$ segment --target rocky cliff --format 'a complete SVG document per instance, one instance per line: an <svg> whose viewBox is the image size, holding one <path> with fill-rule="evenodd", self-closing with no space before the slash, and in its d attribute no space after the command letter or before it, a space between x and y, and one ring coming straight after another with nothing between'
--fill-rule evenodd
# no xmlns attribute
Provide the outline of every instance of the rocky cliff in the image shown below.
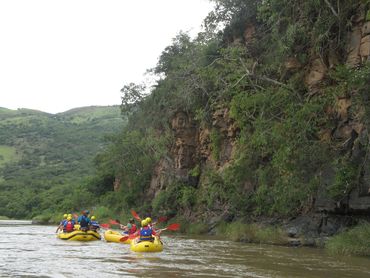
<svg viewBox="0 0 370 278"><path fill-rule="evenodd" d="M356 90L345 91L337 96L334 106L328 107L325 113L331 117L336 124L330 128L325 128L320 130L316 136L322 141L333 145L354 164L360 167L360 174L356 175L353 186L338 199L331 198L324 192L335 178L333 166L329 164L322 167L320 175L320 184L311 201L311 206L300 212L300 217L291 219L284 224L294 237L301 232L314 236L325 235L332 235L345 226L351 225L363 216L369 215L370 209L370 169L368 161L368 132L370 127L359 115L364 114L365 107L354 106L353 102L358 93ZM240 128L230 115L229 106L220 104L212 109L212 118L208 125L201 124L190 111L178 110L172 114L170 122L173 138L168 157L162 159L155 165L147 197L154 198L166 189L171 183L177 180L190 187L199 188L204 187L204 173L206 169L212 169L221 174L228 166L234 162L238 135ZM345 60L345 64L351 68L359 67L370 60L370 18L366 18L366 8L362 5L351 19L352 26L347 35L345 59L333 47L325 56L311 55L309 62L304 65L295 57L289 57L283 65L284 71L284 78L295 72L302 72L304 82L309 94L309 98L314 98L318 95L326 93L324 89L328 86L328 75L330 71L340 65L340 60ZM242 37L233 37L233 43L243 43L246 50L254 40L257 32L255 26L251 23L247 23ZM259 184L246 178L242 186L245 194L253 193Z"/></svg>

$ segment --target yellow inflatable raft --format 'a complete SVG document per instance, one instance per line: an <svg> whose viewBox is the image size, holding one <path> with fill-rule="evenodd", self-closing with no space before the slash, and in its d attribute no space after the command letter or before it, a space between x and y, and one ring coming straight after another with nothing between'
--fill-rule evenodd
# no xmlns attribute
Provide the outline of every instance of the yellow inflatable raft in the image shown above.
<svg viewBox="0 0 370 278"><path fill-rule="evenodd" d="M159 238L158 237L154 237L154 241L139 241L139 239L136 239L132 240L130 247L131 251L138 252L159 252L163 251L163 244Z"/></svg>
<svg viewBox="0 0 370 278"><path fill-rule="evenodd" d="M104 237L107 242L113 242L120 243L129 244L131 243L131 239L127 239L126 241L121 241L119 240L123 237L127 237L129 235L126 235L126 236L117 231L108 230L104 233Z"/></svg>
<svg viewBox="0 0 370 278"><path fill-rule="evenodd" d="M100 240L101 238L100 234L96 232L92 231L88 231L84 232L84 231L77 230L69 233L60 233L56 236L59 238L63 240L83 241L89 241L96 240Z"/></svg>

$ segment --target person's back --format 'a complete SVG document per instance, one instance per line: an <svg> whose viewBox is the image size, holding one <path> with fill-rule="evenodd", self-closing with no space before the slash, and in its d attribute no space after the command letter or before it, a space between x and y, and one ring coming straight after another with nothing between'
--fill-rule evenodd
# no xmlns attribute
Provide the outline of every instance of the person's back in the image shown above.
<svg viewBox="0 0 370 278"><path fill-rule="evenodd" d="M73 231L74 229L74 220L73 222L71 217L68 217L66 222L64 224L63 228L63 232L64 232L68 233Z"/></svg>
<svg viewBox="0 0 370 278"><path fill-rule="evenodd" d="M96 217L94 216L91 217L90 228L91 230L96 231L100 228L99 224L96 220Z"/></svg>
<svg viewBox="0 0 370 278"><path fill-rule="evenodd" d="M89 229L90 220L87 215L88 215L88 211L84 211L82 215L78 217L78 222L80 225L80 229L83 231L85 231Z"/></svg>
<svg viewBox="0 0 370 278"><path fill-rule="evenodd" d="M155 235L155 233L152 228L148 226L148 224L146 220L142 220L141 224L142 226L141 230L140 228L140 234L139 232L140 237L140 241L151 241L153 240L153 236L151 235Z"/></svg>

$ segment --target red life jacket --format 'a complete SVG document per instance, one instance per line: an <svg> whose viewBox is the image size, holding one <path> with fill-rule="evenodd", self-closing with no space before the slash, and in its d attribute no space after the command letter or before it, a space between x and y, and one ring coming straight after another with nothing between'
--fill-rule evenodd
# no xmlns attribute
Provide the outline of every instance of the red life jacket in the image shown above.
<svg viewBox="0 0 370 278"><path fill-rule="evenodd" d="M132 224L132 226L129 230L129 234L134 234L136 232L137 228L135 224Z"/></svg>
<svg viewBox="0 0 370 278"><path fill-rule="evenodd" d="M74 227L74 223L73 225L72 221L68 221L65 227L65 231L68 232L72 232Z"/></svg>

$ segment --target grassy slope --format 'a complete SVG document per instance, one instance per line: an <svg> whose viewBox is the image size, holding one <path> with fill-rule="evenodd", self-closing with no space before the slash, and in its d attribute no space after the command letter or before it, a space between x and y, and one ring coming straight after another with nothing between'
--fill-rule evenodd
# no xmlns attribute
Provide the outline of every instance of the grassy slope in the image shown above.
<svg viewBox="0 0 370 278"><path fill-rule="evenodd" d="M88 107L78 108L54 115L38 111L26 109L12 110L0 108L0 154L2 158L0 162L0 189L2 193L0 197L0 214L12 217L31 217L42 212L46 209L57 209L65 192L73 192L73 188L78 185L93 172L93 159L97 152L105 145L104 136L118 131L124 123L120 115L119 106L109 107Z"/></svg>

